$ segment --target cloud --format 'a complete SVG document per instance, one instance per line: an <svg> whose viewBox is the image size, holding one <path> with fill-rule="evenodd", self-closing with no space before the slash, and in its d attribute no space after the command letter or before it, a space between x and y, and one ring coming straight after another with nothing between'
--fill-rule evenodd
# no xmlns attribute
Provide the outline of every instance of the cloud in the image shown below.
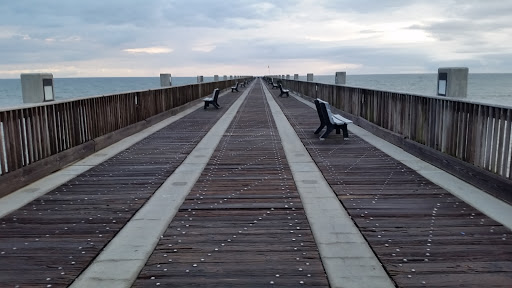
<svg viewBox="0 0 512 288"><path fill-rule="evenodd" d="M164 54L173 52L173 49L166 47L148 47L144 48L136 48L124 49L123 51L128 53L135 54Z"/></svg>
<svg viewBox="0 0 512 288"><path fill-rule="evenodd" d="M0 65L0 78L13 76L9 71L56 70L55 77L84 76L98 76L114 72L113 76L155 76L164 70L175 75L192 76L206 73L200 71L218 71L214 74L250 74L267 73L269 63L275 72L281 74L293 74L299 71L333 73L340 67L351 70L347 73L385 73L436 72L439 65L470 66L470 71L510 72L512 44L512 24L508 18L512 13L512 3L508 1L416 0L391 0L387 1L367 0L356 1L342 0L303 0L261 1L251 0L232 1L180 0L120 0L98 1L23 0L7 2L0 6L0 51L2 58Z"/></svg>

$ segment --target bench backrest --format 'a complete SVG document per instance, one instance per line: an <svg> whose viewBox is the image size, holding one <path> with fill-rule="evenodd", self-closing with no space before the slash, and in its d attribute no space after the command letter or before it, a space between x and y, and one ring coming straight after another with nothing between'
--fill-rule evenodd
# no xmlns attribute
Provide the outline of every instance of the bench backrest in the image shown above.
<svg viewBox="0 0 512 288"><path fill-rule="evenodd" d="M281 83L279 83L279 88L281 92L282 94L283 92L283 88Z"/></svg>
<svg viewBox="0 0 512 288"><path fill-rule="evenodd" d="M317 99L315 99L314 102L316 107L317 113L319 117L321 124L325 125L326 123L326 117L324 117L320 103L321 100Z"/></svg>
<svg viewBox="0 0 512 288"><path fill-rule="evenodd" d="M219 94L220 90L217 88L215 90L214 88L213 95L213 100L216 104Z"/></svg>
<svg viewBox="0 0 512 288"><path fill-rule="evenodd" d="M321 109L322 113L324 116L326 121L329 121L331 124L335 124L335 122L333 118L333 115L331 111L330 105L328 102L318 99Z"/></svg>

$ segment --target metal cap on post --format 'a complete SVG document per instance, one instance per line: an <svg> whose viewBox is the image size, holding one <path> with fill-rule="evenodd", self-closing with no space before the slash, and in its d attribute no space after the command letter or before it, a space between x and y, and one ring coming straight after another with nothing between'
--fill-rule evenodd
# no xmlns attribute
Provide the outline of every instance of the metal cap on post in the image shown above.
<svg viewBox="0 0 512 288"><path fill-rule="evenodd" d="M444 68L438 68L437 96L443 96L459 98L467 98L467 93L468 79L469 69L466 67L448 67Z"/></svg>
<svg viewBox="0 0 512 288"><path fill-rule="evenodd" d="M49 73L24 73L20 75L21 80L23 103L38 103L50 101L54 101L55 97L54 93L53 78L53 74Z"/></svg>
<svg viewBox="0 0 512 288"><path fill-rule="evenodd" d="M346 84L346 72L336 72L335 75L335 84L339 84L342 85Z"/></svg>
<svg viewBox="0 0 512 288"><path fill-rule="evenodd" d="M313 77L313 73L308 73L307 76L307 80L308 82L312 82L314 78Z"/></svg>
<svg viewBox="0 0 512 288"><path fill-rule="evenodd" d="M160 83L161 87L167 87L172 86L172 81L171 74L160 73Z"/></svg>

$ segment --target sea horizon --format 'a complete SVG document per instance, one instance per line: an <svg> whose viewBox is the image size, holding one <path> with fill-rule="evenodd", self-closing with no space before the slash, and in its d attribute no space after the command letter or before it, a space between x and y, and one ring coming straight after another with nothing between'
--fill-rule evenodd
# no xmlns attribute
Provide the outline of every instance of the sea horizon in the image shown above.
<svg viewBox="0 0 512 288"><path fill-rule="evenodd" d="M59 100L106 95L160 88L160 77L138 77L130 76L126 77L112 76L110 77L64 77L54 78L54 86L55 100ZM408 73L376 74L346 74L346 86L426 96L436 96L437 84L437 73ZM468 73L468 92L466 100L488 104L512 107L512 73ZM22 98L20 78L0 79L0 108L17 107L24 104ZM185 77L171 76L173 86L197 84L197 76ZM335 73L331 75L314 75L314 82L329 84L334 84ZM203 82L213 82L214 76L203 76ZM299 80L306 81L306 74L299 75ZM219 75L219 79L223 80L223 75ZM283 74L288 75L293 79L293 74ZM256 77L265 75L254 75Z"/></svg>

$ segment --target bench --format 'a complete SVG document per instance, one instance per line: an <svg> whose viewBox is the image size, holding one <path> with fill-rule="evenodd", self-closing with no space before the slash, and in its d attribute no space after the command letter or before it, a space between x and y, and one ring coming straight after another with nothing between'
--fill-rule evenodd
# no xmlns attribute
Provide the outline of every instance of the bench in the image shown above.
<svg viewBox="0 0 512 288"><path fill-rule="evenodd" d="M242 81L244 82L241 82L240 86L242 87L246 87L247 81Z"/></svg>
<svg viewBox="0 0 512 288"><path fill-rule="evenodd" d="M234 91L239 92L238 88L239 84L240 83L236 82L235 86L231 87L233 93Z"/></svg>
<svg viewBox="0 0 512 288"><path fill-rule="evenodd" d="M281 97L285 97L282 95L286 95L286 97L289 97L289 90L287 89L283 89L282 84L279 84L279 88L281 92L279 96Z"/></svg>
<svg viewBox="0 0 512 288"><path fill-rule="evenodd" d="M204 109L207 109L211 103L216 109L220 108L219 104L217 102L220 90L217 87L216 90L215 88L211 97L209 97L203 98L204 104Z"/></svg>
<svg viewBox="0 0 512 288"><path fill-rule="evenodd" d="M274 83L273 80L270 84L272 85L272 89L277 88L279 88L279 85Z"/></svg>
<svg viewBox="0 0 512 288"><path fill-rule="evenodd" d="M326 126L326 131L321 135L320 140L324 140L335 128L336 130L336 134L340 134L340 129L343 130L343 138L349 138L348 132L347 125L353 122L352 121L341 116L337 114L332 114L330 106L328 102L318 99L314 100L314 101L320 121L320 127L313 134L319 134L322 129Z"/></svg>

